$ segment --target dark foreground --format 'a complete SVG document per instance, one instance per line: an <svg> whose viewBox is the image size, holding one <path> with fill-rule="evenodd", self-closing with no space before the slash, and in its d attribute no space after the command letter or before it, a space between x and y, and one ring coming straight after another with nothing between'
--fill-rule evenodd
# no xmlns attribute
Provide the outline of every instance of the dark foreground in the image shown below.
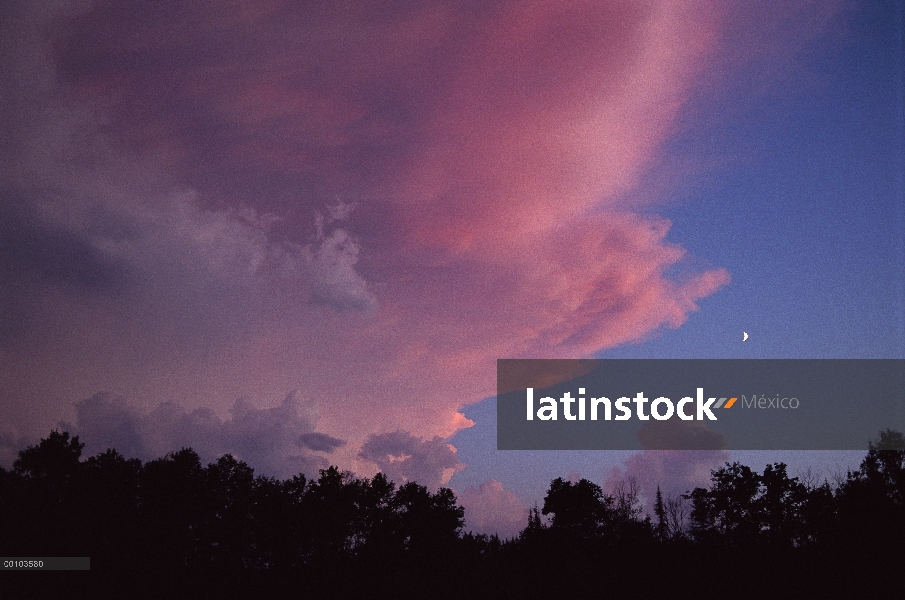
<svg viewBox="0 0 905 600"><path fill-rule="evenodd" d="M859 469L832 485L789 478L784 464L768 465L761 474L735 462L713 472L710 488L698 488L679 498L657 498L652 517L644 516L631 482L611 496L589 481L552 481L542 508L533 510L526 528L513 541L462 533L463 512L451 490L430 491L414 482L397 487L381 475L362 480L330 467L314 481L299 475L287 481L255 476L250 467L228 455L205 467L189 448L146 463L123 457L112 450L82 461L79 439L56 431L37 445L21 451L12 471L0 471L0 556L91 556L91 571L0 572L0 596L7 598L78 597L238 597L545 598L638 596L768 598L900 597L905 591L905 458L901 433L886 431L870 448Z"/></svg>

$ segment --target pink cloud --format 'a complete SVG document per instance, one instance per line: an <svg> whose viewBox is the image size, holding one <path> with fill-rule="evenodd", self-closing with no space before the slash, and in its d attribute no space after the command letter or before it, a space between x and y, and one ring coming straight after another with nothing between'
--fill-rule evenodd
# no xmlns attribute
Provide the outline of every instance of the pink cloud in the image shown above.
<svg viewBox="0 0 905 600"><path fill-rule="evenodd" d="M492 479L481 484L478 488L468 487L458 498L465 511L466 529L475 533L481 533L490 535L495 534L504 539L515 537L527 526L528 509L511 491L504 489L503 484L496 480Z"/></svg>
<svg viewBox="0 0 905 600"><path fill-rule="evenodd" d="M415 216L408 225L418 243L443 244L458 252L478 246L492 254L526 233L541 232L583 215L589 209L610 204L635 184L640 173L652 160L682 104L695 74L706 65L719 23L719 10L706 3L660 3L642 7L609 3L555 4L537 2L512 4L494 14L475 35L475 51L469 53L453 79L447 96L439 98L419 144L420 150L411 166L400 171L387 192Z"/></svg>
<svg viewBox="0 0 905 600"><path fill-rule="evenodd" d="M417 439L436 440L469 425L459 408L493 393L496 357L579 357L682 325L700 301L730 282L726 270L714 268L674 281L665 274L685 257L683 248L666 240L669 223L638 206L640 176L655 163L695 83L720 54L725 15L720 3L665 1L641 5L607 2L419 3L393 11L390 5L267 2L248 7L182 1L166 11L141 2L109 1L77 13L54 16L23 8L19 26L2 25L3 40L18 51L4 57L2 123L15 149L0 156L28 232L13 267L0 271L5 286L18 294L10 307L9 370L2 420L56 423L65 407L105 389L147 408L171 399L191 410L208 407L224 420L238 396L261 408L295 388L318 404L317 433L349 441L333 455L345 465L373 471L383 453L358 453L367 441L402 429ZM51 267L78 262L79 272L113 282L108 288L90 287L90 276L58 282ZM324 220L336 200L356 204L342 219Z"/></svg>
<svg viewBox="0 0 905 600"><path fill-rule="evenodd" d="M406 432L398 430L394 432L369 436L363 445L359 455L363 459L374 462L387 477L399 485L413 481L434 490L447 483L453 474L466 466L458 462L456 449L437 436L427 440L418 438Z"/></svg>

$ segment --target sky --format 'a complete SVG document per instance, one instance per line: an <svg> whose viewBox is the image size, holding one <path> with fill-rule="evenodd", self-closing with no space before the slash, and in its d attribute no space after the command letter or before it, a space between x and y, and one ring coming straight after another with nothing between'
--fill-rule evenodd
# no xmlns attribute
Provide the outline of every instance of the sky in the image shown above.
<svg viewBox="0 0 905 600"><path fill-rule="evenodd" d="M381 470L396 481L453 487L464 506L469 529L512 535L555 477L586 477L612 491L631 474L647 498L657 484L673 495L707 482L710 469L737 459L757 467L778 460L830 477L858 464L859 452L501 452L495 450L495 361L499 358L897 358L905 356L905 126L903 122L903 10L900 3L789 0L752 3L694 0L567 2L308 2L87 1L12 2L0 7L0 461L9 466L18 450L59 426L80 435L90 455L109 446L145 460L190 445L209 461L228 451L260 472L283 477L335 464L366 477Z"/></svg>

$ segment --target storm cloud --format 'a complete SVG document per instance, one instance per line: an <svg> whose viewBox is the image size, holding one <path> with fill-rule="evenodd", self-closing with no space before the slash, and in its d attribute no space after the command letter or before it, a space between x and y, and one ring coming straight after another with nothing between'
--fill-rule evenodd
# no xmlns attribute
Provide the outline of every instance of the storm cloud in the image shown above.
<svg viewBox="0 0 905 600"><path fill-rule="evenodd" d="M829 25L836 3L770 3L737 7L718 2L470 2L299 3L276 0L218 5L198 1L76 0L45 3L10 1L0 6L0 348L4 353L0 406L2 429L34 439L65 419L95 448L108 444L146 458L189 444L207 457L229 451L268 473L311 471L329 460L364 474L380 468L397 480L442 485L462 466L446 439L471 424L460 409L493 394L496 358L580 358L682 326L704 301L731 282L729 271L688 253L661 212L663 180L676 181L698 166L657 169L692 97L720 93L721 75L758 55L765 64ZM488 482L469 497L509 498ZM666 458L630 467L656 471ZM770 79L770 73L755 73L751 87ZM299 394L273 407L291 389Z"/></svg>
<svg viewBox="0 0 905 600"><path fill-rule="evenodd" d="M85 454L92 455L113 447L125 456L150 460L183 448L192 447L205 462L212 462L224 454L229 454L248 463L261 474L285 478L300 473L316 477L318 469L328 466L328 454L346 443L325 433L313 431L318 421L317 404L295 392L288 395L279 405L260 410L241 400L234 402L229 419L221 420L210 409L202 408L189 411L173 403L163 403L146 413L109 394L98 394L75 404L76 422L60 424L85 442Z"/></svg>

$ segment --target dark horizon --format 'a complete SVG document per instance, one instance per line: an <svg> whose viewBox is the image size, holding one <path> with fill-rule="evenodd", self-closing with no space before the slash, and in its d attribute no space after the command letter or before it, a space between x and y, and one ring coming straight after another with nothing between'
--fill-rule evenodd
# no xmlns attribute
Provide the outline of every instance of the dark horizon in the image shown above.
<svg viewBox="0 0 905 600"><path fill-rule="evenodd" d="M203 468L197 453L186 448L147 463L123 457L113 449L80 461L83 444L66 432L54 431L35 446L21 450L13 471L0 470L0 507L17 518L0 520L0 557L89 556L91 580L69 580L68 586L97 595L155 590L210 590L228 585L252 593L285 593L294 584L323 597L384 595L457 597L466 592L490 596L548 597L552 593L586 593L601 589L680 593L695 590L698 596L721 596L746 575L758 574L754 587L733 596L765 597L888 591L905 582L901 566L901 542L905 537L905 449L905 435L888 430L881 432L858 468L835 486L788 476L784 463L768 464L761 474L735 461L712 472L709 488L696 488L678 498L657 496L652 515L646 515L632 483L611 495L589 480L551 480L543 505L532 509L525 527L512 539L463 532L464 511L449 488L432 492L413 481L397 486L380 473L366 480L330 466L310 481L302 474L286 480L255 476L252 468L228 455ZM53 584L34 572L31 580L11 579L8 590L33 591ZM580 569L608 559L615 573L601 581ZM444 572L467 572L452 590L435 589ZM714 558L729 569L714 568Z"/></svg>

